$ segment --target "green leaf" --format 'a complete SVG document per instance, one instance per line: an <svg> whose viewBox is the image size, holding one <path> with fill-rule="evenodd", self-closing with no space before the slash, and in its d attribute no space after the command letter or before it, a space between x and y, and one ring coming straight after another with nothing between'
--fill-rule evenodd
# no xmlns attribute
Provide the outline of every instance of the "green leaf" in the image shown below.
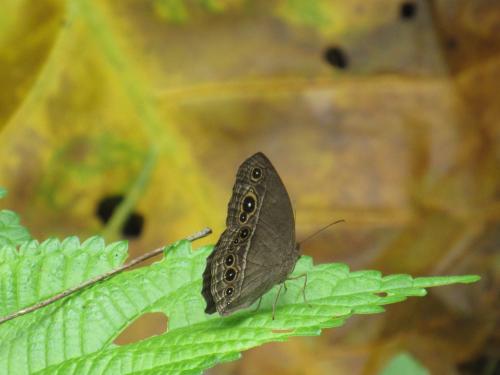
<svg viewBox="0 0 500 375"><path fill-rule="evenodd" d="M346 265L336 263L313 266L311 257L302 257L296 265L295 276L307 271L308 281L306 290L309 306L304 303L302 297L303 279L287 281L287 291L279 299L275 320L271 319L272 305L278 285L264 296L259 310L254 312L253 307L224 318L204 314L204 301L201 295L201 275L205 266L205 260L213 247L206 247L192 252L190 242L182 241L167 249L165 259L149 266L123 273L49 306L6 323L0 326L0 367L16 374L80 374L199 373L217 363L237 359L242 351L273 341L283 341L292 336L319 335L323 329L342 325L347 318L356 313L375 313L383 311L383 305L401 301L412 295L423 295L426 287L456 283L474 282L478 277L463 276L424 278L413 278L407 275L383 276L377 271L350 272ZM116 346L111 342L134 320L147 312L164 312L168 317L168 332L130 345ZM45 254L62 254L61 244L49 243L45 245ZM60 262L64 270L79 268L73 264ZM33 252L29 246L25 246L22 258ZM90 258L96 255L95 247L89 246ZM34 275L48 271L33 267ZM110 259L109 253L98 259ZM76 240L67 240L62 243L72 243Z"/></svg>
<svg viewBox="0 0 500 375"><path fill-rule="evenodd" d="M103 239L99 237L92 237L81 244L77 237L70 237L61 242L56 239L49 239L40 244L35 240L26 242L20 246L18 251L13 251L0 262L0 290L2 301L0 308L0 315L3 316L40 301L81 283L91 278L116 268L122 264L127 255L127 243L122 241L105 246ZM0 334L3 332L0 325Z"/></svg>
<svg viewBox="0 0 500 375"><path fill-rule="evenodd" d="M14 247L32 239L29 233L20 223L19 217L13 211L7 210L0 210L0 263L3 257L9 257L13 247Z"/></svg>
<svg viewBox="0 0 500 375"><path fill-rule="evenodd" d="M0 198L4 198L6 196L7 192L7 190L5 188L1 187L0 188Z"/></svg>
<svg viewBox="0 0 500 375"><path fill-rule="evenodd" d="M385 368L380 372L380 375L398 375L402 374L409 375L428 375L429 371L424 367L415 359L408 353L402 352L392 358Z"/></svg>

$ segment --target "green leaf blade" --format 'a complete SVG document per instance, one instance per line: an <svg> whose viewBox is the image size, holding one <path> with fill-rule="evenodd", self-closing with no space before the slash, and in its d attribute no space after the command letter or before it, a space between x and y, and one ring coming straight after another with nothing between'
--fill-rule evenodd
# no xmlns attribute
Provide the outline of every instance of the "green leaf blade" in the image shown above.
<svg viewBox="0 0 500 375"><path fill-rule="evenodd" d="M477 275L461 275L457 276L442 276L424 277L420 277L415 279L414 286L422 288L427 288L431 287L444 286L454 284L468 284L473 283L478 281L482 278Z"/></svg>
<svg viewBox="0 0 500 375"><path fill-rule="evenodd" d="M19 219L18 215L12 211L4 209L5 210L0 210L0 253L4 252L2 248L6 245L16 246L21 244L32 239L27 229L22 226Z"/></svg>
<svg viewBox="0 0 500 375"><path fill-rule="evenodd" d="M48 361L31 359L31 368L40 374L78 374L82 373L103 374L188 373L199 373L217 363L237 359L242 351L270 342L284 341L293 336L317 336L323 329L341 326L352 314L371 314L383 312L385 305L401 301L411 296L425 295L425 287L461 282L472 282L476 277L451 277L413 278L408 275L383 276L377 271L350 271L345 264L325 264L314 266L310 257L300 258L293 276L307 272L308 278L306 293L309 305L304 303L302 295L303 279L287 281L287 291L282 293L277 305L276 319L272 321L272 308L278 285L263 297L261 307L255 312L253 307L223 318L216 315L208 316L203 313L205 303L201 295L201 278L206 258L212 250L211 246L193 251L189 242L182 241L165 250L165 259L149 266L121 274L81 292L47 311L37 311L32 314L30 328L44 345L40 352ZM169 330L162 335L124 346L117 346L111 343L126 327L143 314L149 312L163 312L168 316ZM26 343L22 337L14 337L16 353L26 353ZM6 354L0 347L0 363L17 367ZM19 362L30 360L22 355L14 359ZM59 331L65 332L63 336L58 336ZM52 347L58 352L53 354ZM48 327L57 327L54 331Z"/></svg>

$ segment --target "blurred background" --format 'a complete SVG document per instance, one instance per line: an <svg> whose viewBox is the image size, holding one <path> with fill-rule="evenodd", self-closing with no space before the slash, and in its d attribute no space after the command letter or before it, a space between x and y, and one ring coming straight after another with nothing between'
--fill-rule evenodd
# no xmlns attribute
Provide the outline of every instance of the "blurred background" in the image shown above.
<svg viewBox="0 0 500 375"><path fill-rule="evenodd" d="M132 257L187 235L209 225L216 233L200 243L215 243L223 227L236 168L245 158L257 151L265 152L280 173L296 208L298 240L335 219L347 220L307 242L302 251L314 257L316 263L338 261L348 263L352 269L378 269L385 273L436 274L480 274L483 280L473 285L437 288L424 298L389 306L385 314L353 317L342 328L325 331L320 337L291 339L288 343L270 344L244 353L241 360L215 367L209 374L377 374L395 355L405 351L433 374L500 374L500 340L499 319L500 283L500 2L495 0L336 1L332 0L150 0L103 1L65 0L2 0L0 21L0 184L10 191L2 206L17 211L35 238L104 235L108 241L128 238ZM161 331L162 321L146 319L119 338L124 344Z"/></svg>

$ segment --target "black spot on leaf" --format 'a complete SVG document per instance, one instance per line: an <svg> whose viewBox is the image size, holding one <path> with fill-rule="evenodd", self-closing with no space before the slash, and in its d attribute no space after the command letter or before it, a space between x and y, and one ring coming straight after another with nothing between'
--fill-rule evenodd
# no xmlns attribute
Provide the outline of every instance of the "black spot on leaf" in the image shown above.
<svg viewBox="0 0 500 375"><path fill-rule="evenodd" d="M117 206L123 201L123 195L115 195L111 196L104 197L97 206L96 213L97 216L101 221L104 224L108 222Z"/></svg>
<svg viewBox="0 0 500 375"><path fill-rule="evenodd" d="M100 220L105 225L111 218L114 212L124 199L123 195L110 195L112 196L107 196L101 199L97 206L96 211L96 215ZM144 219L143 215L134 212L129 215L122 228L121 233L123 236L135 238L141 235L144 224Z"/></svg>
<svg viewBox="0 0 500 375"><path fill-rule="evenodd" d="M417 14L417 5L412 1L404 1L400 6L400 18L404 20L408 20L414 18Z"/></svg>
<svg viewBox="0 0 500 375"><path fill-rule="evenodd" d="M339 69L346 69L348 66L349 62L347 57L344 51L339 47L330 47L325 50L324 54L324 58L326 62L335 67Z"/></svg>
<svg viewBox="0 0 500 375"><path fill-rule="evenodd" d="M144 219L142 215L137 213L132 213L128 218L125 223L122 229L122 233L124 236L131 237L138 237L141 235L144 223Z"/></svg>

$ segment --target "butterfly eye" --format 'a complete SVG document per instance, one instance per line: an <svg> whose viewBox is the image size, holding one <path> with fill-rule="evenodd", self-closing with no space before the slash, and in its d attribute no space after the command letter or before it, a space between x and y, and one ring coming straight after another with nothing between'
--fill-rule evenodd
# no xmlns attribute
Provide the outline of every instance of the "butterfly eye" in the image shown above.
<svg viewBox="0 0 500 375"><path fill-rule="evenodd" d="M253 168L251 172L251 179L255 181L259 181L262 176L262 170L260 168L256 167L257 168Z"/></svg>
<svg viewBox="0 0 500 375"><path fill-rule="evenodd" d="M255 208L255 199L251 196L246 196L243 201L242 204L242 208L244 212L249 213L253 212Z"/></svg>
<svg viewBox="0 0 500 375"><path fill-rule="evenodd" d="M229 267L230 266L234 263L234 256L232 255L228 255L225 259L225 265Z"/></svg>
<svg viewBox="0 0 500 375"><path fill-rule="evenodd" d="M245 212L241 212L239 217L239 221L242 223L245 223L247 219L247 214Z"/></svg>
<svg viewBox="0 0 500 375"><path fill-rule="evenodd" d="M224 279L227 281L233 281L236 277L236 273L235 269L231 268L228 268L224 275Z"/></svg>
<svg viewBox="0 0 500 375"><path fill-rule="evenodd" d="M250 233L250 229L246 227L244 227L240 230L239 235L241 239L246 239L248 237Z"/></svg>
<svg viewBox="0 0 500 375"><path fill-rule="evenodd" d="M227 296L231 296L234 292L234 288L230 287L226 289L224 293Z"/></svg>

